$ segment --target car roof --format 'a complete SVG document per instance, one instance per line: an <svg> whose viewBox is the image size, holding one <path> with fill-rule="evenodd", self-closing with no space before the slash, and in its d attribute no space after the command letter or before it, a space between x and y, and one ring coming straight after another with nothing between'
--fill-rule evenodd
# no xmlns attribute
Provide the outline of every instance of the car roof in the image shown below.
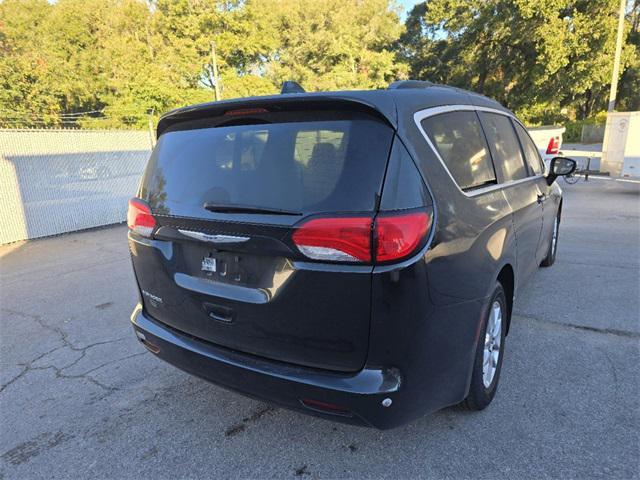
<svg viewBox="0 0 640 480"><path fill-rule="evenodd" d="M346 104L357 105L362 109L374 111L388 121L396 129L399 121L416 112L427 108L450 105L471 105L491 108L513 114L496 101L479 94L454 87L413 80L393 82L387 89L369 90L351 90L320 92L288 93L274 95L247 97L200 104L184 107L171 111L162 116L158 124L158 136L173 124L192 119L222 115L227 111L242 108L267 108L275 106L312 109L316 106L324 108L331 104Z"/></svg>

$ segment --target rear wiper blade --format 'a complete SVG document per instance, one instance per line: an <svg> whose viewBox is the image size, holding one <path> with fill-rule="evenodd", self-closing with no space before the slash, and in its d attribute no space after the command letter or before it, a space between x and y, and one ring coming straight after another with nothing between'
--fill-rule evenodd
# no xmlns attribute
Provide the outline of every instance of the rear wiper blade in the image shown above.
<svg viewBox="0 0 640 480"><path fill-rule="evenodd" d="M260 214L285 215L294 215L299 216L303 213L289 210L280 209L249 206L234 205L218 204L207 202L202 206L207 210L212 212L227 213L237 213Z"/></svg>

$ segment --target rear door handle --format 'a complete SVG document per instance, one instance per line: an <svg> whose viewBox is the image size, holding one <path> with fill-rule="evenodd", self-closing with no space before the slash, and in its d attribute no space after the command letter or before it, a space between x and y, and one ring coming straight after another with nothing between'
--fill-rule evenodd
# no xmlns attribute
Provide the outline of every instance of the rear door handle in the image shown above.
<svg viewBox="0 0 640 480"><path fill-rule="evenodd" d="M232 323L234 319L234 313L232 309L218 305L210 303L204 303L203 306L209 317L214 320L225 323Z"/></svg>
<svg viewBox="0 0 640 480"><path fill-rule="evenodd" d="M547 199L547 195L545 194L538 194L537 197L537 203L542 204Z"/></svg>

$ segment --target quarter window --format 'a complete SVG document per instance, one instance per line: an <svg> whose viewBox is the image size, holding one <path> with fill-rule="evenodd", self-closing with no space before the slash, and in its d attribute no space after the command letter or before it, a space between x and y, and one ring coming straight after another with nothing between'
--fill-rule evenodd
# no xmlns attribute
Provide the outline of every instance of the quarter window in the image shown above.
<svg viewBox="0 0 640 480"><path fill-rule="evenodd" d="M468 190L496 182L496 177L482 129L476 113L471 111L461 111L441 114L426 118L421 123L422 127L437 150L444 162L451 175L462 190Z"/></svg>
<svg viewBox="0 0 640 480"><path fill-rule="evenodd" d="M516 122L514 122L514 126L521 143L527 163L529 166L531 171L536 175L542 175L544 168L537 148L524 128Z"/></svg>
<svg viewBox="0 0 640 480"><path fill-rule="evenodd" d="M482 122L492 153L496 168L502 175L502 181L507 182L523 179L527 177L527 172L521 150L512 125L510 120L507 116L503 115L484 112L480 112Z"/></svg>

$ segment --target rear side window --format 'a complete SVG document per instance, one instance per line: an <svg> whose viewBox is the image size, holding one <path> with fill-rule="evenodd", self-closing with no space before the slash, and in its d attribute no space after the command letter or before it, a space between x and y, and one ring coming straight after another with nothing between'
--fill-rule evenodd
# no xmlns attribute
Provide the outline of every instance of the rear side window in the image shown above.
<svg viewBox="0 0 640 480"><path fill-rule="evenodd" d="M310 213L345 211L373 211L376 197L379 193L392 141L393 129L376 120L363 116L350 120L305 121L282 123L265 123L170 131L162 135L152 155L143 180L141 194L156 213L180 216L208 216L203 204L255 207Z"/></svg>
<svg viewBox="0 0 640 480"><path fill-rule="evenodd" d="M502 181L506 182L523 179L527 177L527 173L518 140L511 122L508 117L503 115L484 112L480 112L485 133L491 149L496 168L502 175Z"/></svg>
<svg viewBox="0 0 640 480"><path fill-rule="evenodd" d="M535 175L543 174L544 168L537 148L523 127L516 122L513 122L515 128L524 152L527 163L531 170Z"/></svg>
<svg viewBox="0 0 640 480"><path fill-rule="evenodd" d="M451 175L461 189L468 190L496 182L496 177L487 146L476 112L466 111L460 111L441 114L425 118L421 123L422 127L437 150L444 162Z"/></svg>

